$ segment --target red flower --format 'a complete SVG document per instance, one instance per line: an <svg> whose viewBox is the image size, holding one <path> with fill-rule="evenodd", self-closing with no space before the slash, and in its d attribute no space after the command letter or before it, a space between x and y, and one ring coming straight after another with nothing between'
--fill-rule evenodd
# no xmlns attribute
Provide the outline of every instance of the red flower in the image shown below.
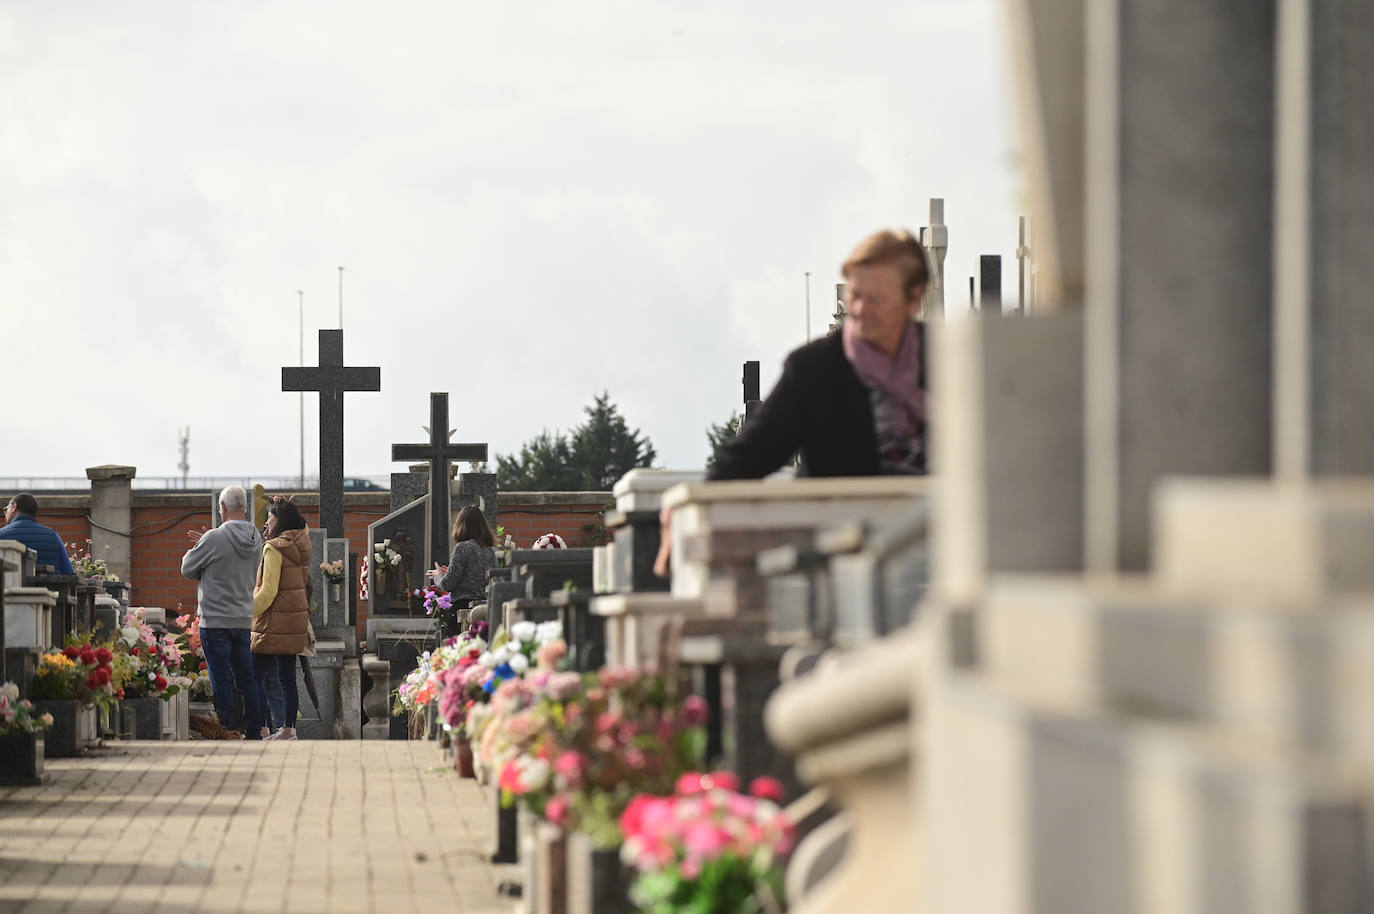
<svg viewBox="0 0 1374 914"><path fill-rule="evenodd" d="M125 692L123 688L118 688L115 693L117 698L122 699L125 697Z"/></svg>
<svg viewBox="0 0 1374 914"><path fill-rule="evenodd" d="M207 670L207 666L205 662L201 662L200 664L199 662L199 670L203 671Z"/></svg>
<svg viewBox="0 0 1374 914"><path fill-rule="evenodd" d="M167 686L167 682L165 678L159 675L158 675L154 682L156 690L161 691L165 690Z"/></svg>
<svg viewBox="0 0 1374 914"><path fill-rule="evenodd" d="M91 675L96 681L97 685L102 686L108 684L111 680L111 672L109 668L102 666L93 671Z"/></svg>
<svg viewBox="0 0 1374 914"><path fill-rule="evenodd" d="M777 779L766 776L761 776L753 779L750 783L748 792L755 797L766 799L778 804L782 803L785 791L782 784Z"/></svg>
<svg viewBox="0 0 1374 914"><path fill-rule="evenodd" d="M63 649L63 653L68 659L75 660L79 657L82 649L80 646L68 646Z"/></svg>
<svg viewBox="0 0 1374 914"><path fill-rule="evenodd" d="M92 666L96 665L97 661L96 654L88 645L80 651L79 657L80 661L83 665Z"/></svg>
<svg viewBox="0 0 1374 914"><path fill-rule="evenodd" d="M88 688L93 690L99 687L100 683L95 672L93 672L88 675L86 682Z"/></svg>
<svg viewBox="0 0 1374 914"><path fill-rule="evenodd" d="M101 664L108 664L112 661L113 655L109 649L104 647L100 647L96 649L95 653L97 661Z"/></svg>

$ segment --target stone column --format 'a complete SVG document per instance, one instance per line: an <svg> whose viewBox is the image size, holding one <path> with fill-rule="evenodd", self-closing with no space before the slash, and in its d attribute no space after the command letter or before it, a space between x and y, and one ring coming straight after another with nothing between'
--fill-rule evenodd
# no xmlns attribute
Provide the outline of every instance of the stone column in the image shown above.
<svg viewBox="0 0 1374 914"><path fill-rule="evenodd" d="M131 482L136 474L136 468L131 466L104 465L87 468L86 473L91 482L91 555L105 559L110 569L122 581L129 582L131 577Z"/></svg>
<svg viewBox="0 0 1374 914"><path fill-rule="evenodd" d="M1038 308L1077 307L1082 300L1084 285L1084 6L1085 0L1006 0L1009 37L1015 70L1022 145L1026 156L1035 239L1033 247L1037 272L1033 298Z"/></svg>
<svg viewBox="0 0 1374 914"><path fill-rule="evenodd" d="M1211 0L1105 0L1087 4L1087 201L1086 398L1087 563L1094 571L1141 570L1149 563L1149 491L1162 475L1268 474L1271 470L1275 4Z"/></svg>
<svg viewBox="0 0 1374 914"><path fill-rule="evenodd" d="M1367 302L1374 275L1374 169L1367 167L1374 154L1374 79L1368 62L1374 49L1374 5L1336 0L1281 0L1280 5L1278 173L1276 208L1276 332L1275 448L1278 474L1290 479L1313 475L1374 474L1374 361L1368 351L1374 336L1374 311Z"/></svg>

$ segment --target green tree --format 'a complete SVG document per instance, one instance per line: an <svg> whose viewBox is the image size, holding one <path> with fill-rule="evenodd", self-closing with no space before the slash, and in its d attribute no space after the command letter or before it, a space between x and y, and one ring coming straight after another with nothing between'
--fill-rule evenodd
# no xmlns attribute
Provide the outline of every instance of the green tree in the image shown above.
<svg viewBox="0 0 1374 914"><path fill-rule="evenodd" d="M580 469L574 464L572 448L566 435L546 430L523 444L516 456L497 455L497 475L500 489L508 491L570 491L580 489Z"/></svg>
<svg viewBox="0 0 1374 914"><path fill-rule="evenodd" d="M606 491L631 468L652 466L657 454L648 437L639 430L630 428L607 392L595 396L593 404L585 408L586 420L569 434L544 431L524 444L517 455L497 456L497 475L501 489L509 491Z"/></svg>
<svg viewBox="0 0 1374 914"><path fill-rule="evenodd" d="M706 430L706 434L708 441L709 455L707 461L707 470L712 469L715 463L716 457L722 447L736 436L741 426L741 417L737 411L732 411L730 418L724 422L710 425Z"/></svg>
<svg viewBox="0 0 1374 914"><path fill-rule="evenodd" d="M616 406L610 402L608 392L595 396L593 404L585 408L586 420L573 431L572 449L588 491L609 491L616 481L631 469L651 466L656 458L656 452L649 439L637 429L631 430Z"/></svg>

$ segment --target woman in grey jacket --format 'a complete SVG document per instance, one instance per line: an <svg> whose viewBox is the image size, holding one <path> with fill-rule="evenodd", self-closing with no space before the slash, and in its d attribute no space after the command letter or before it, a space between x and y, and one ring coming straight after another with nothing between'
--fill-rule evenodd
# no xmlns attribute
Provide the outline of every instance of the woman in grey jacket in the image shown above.
<svg viewBox="0 0 1374 914"><path fill-rule="evenodd" d="M496 567L495 537L480 508L469 505L459 511L452 530L452 538L455 543L448 566L437 566L431 573L438 586L450 594L453 608L462 608L482 600L485 594L487 570Z"/></svg>

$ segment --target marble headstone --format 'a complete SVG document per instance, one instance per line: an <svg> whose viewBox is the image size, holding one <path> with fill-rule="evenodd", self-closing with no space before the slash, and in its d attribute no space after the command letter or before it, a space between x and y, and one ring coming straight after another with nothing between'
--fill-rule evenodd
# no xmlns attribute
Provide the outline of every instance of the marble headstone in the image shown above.
<svg viewBox="0 0 1374 914"><path fill-rule="evenodd" d="M428 525L428 496L424 496L370 525L368 529L368 548L371 555L376 544L386 541L403 556L399 565L388 568L381 576L376 561L370 561L368 588L370 599L370 615L411 615L410 593L424 586L424 548Z"/></svg>

